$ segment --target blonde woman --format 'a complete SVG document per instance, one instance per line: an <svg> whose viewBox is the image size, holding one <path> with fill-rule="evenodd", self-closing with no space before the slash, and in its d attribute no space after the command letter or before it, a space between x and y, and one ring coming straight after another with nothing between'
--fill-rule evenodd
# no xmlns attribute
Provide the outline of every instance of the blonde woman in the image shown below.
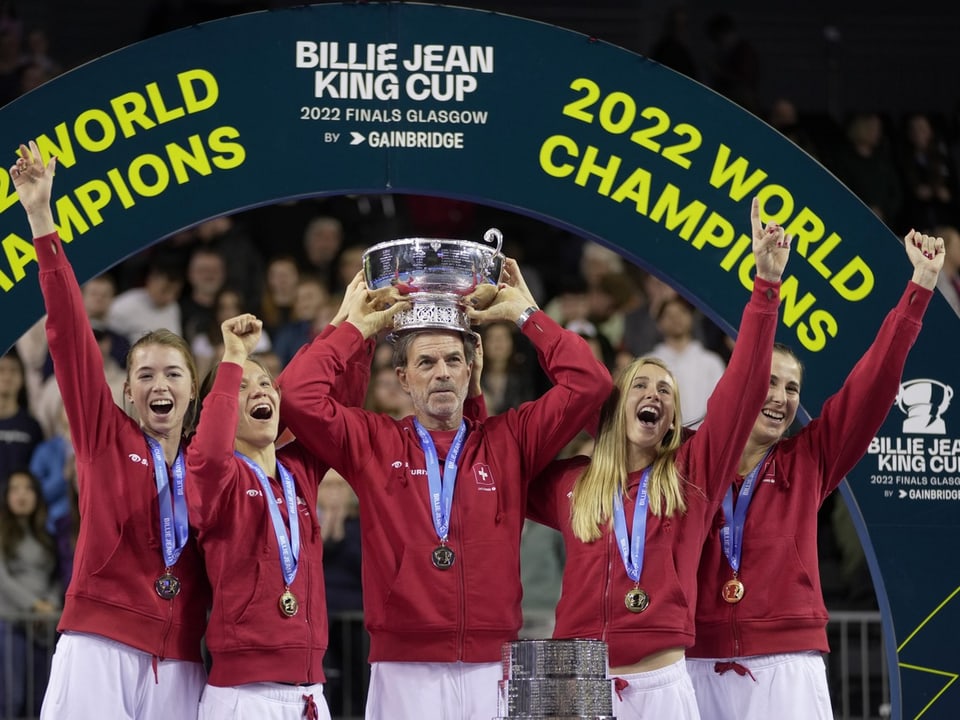
<svg viewBox="0 0 960 720"><path fill-rule="evenodd" d="M615 715L622 720L669 718L691 720L699 718L695 697L684 663L684 650L693 644L697 570L701 546L765 396L779 303L779 282L789 254L790 239L777 225L762 226L756 199L751 209L753 248L757 269L752 296L743 314L738 342L727 370L710 399L706 419L693 438L684 443L678 388L672 373L660 359L641 357L624 369L603 411L592 460L582 456L554 463L531 486L527 516L563 532L567 557L561 598L557 607L554 637L601 639L608 642L610 675L616 679Z"/></svg>

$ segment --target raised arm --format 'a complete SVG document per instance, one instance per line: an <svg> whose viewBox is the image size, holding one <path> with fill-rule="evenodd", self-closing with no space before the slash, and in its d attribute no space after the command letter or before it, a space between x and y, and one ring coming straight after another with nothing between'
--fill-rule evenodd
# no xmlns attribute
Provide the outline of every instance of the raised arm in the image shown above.
<svg viewBox="0 0 960 720"><path fill-rule="evenodd" d="M528 482L547 465L595 414L612 389L612 380L607 370L594 356L586 342L576 334L562 328L538 308L524 281L515 260L508 258L504 265L503 281L492 303L485 309L472 309L467 312L472 320L483 322L510 320L521 326L521 331L534 345L543 368L554 384L540 399L522 404L518 410L504 413L506 422L514 423L514 434L521 442L523 480Z"/></svg>
<svg viewBox="0 0 960 720"><path fill-rule="evenodd" d="M908 354L920 332L923 316L931 298L943 265L945 250L943 239L911 230L904 239L905 252L913 268L912 277L898 303L886 316L873 342L851 371L840 390L826 401L819 415L801 432L800 441L808 444L808 451L820 456L820 465L826 469L822 476L821 500L834 489L866 452L872 439L886 418L896 398Z"/></svg>
<svg viewBox="0 0 960 720"><path fill-rule="evenodd" d="M780 279L789 257L791 238L776 224L764 225L761 220L758 200L754 198L751 209L752 243L756 272L753 291L742 316L738 337L728 366L709 399L705 419L693 438L684 445L682 451L689 460L687 471L691 481L703 487L711 500L718 502L735 477L741 455L766 397L769 385L772 353L778 317Z"/></svg>
<svg viewBox="0 0 960 720"><path fill-rule="evenodd" d="M291 360L280 379L282 421L297 437L300 442L324 464L332 467L345 476L350 476L348 468L364 464L371 456L370 449L375 441L372 427L359 426L373 420L356 408L351 408L338 401L335 390L343 384L357 355L364 351L367 341L392 324L393 314L410 306L391 287L372 293L362 283L353 285L344 301L347 309L346 318L321 341L315 341Z"/></svg>
<svg viewBox="0 0 960 720"><path fill-rule="evenodd" d="M113 442L115 424L127 418L116 405L106 380L101 352L93 334L85 309L79 284L67 260L54 222L51 206L53 178L57 163L54 157L44 163L35 141L28 145L21 145L19 158L9 171L21 204L25 209L32 233L39 267L39 281L47 313L46 330L49 347L72 433L75 451L80 459L88 459L97 452L97 442Z"/></svg>
<svg viewBox="0 0 960 720"><path fill-rule="evenodd" d="M261 333L262 323L253 315L246 314L225 320L221 325L224 347L223 359L217 368L212 386L202 400L202 406L196 432L187 450L188 481L186 487L192 525L201 529L216 522L220 505L231 497L231 489L239 478L238 465L234 458L235 441L239 412L239 393L243 372L243 364L255 348Z"/></svg>

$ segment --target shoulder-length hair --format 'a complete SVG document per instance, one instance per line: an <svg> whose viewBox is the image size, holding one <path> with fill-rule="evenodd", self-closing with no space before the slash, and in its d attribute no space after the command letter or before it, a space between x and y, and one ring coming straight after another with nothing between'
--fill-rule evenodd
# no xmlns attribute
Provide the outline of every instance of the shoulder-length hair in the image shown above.
<svg viewBox="0 0 960 720"><path fill-rule="evenodd" d="M676 452L683 439L678 386L673 374L661 359L647 356L636 359L620 373L614 388L602 409L595 448L590 464L574 485L571 507L571 523L574 534L585 543L602 538L604 527L612 524L614 498L616 493L627 493L629 469L627 465L628 449L626 403L628 392L637 374L643 365L654 365L666 371L673 381L674 420L657 447L657 455L652 465L648 485L649 511L653 514L667 516L687 511L681 476L676 467Z"/></svg>

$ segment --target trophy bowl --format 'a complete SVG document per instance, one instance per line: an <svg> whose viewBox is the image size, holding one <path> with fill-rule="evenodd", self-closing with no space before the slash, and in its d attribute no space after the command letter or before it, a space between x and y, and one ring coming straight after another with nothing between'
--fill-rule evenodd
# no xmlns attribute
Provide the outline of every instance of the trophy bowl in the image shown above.
<svg viewBox="0 0 960 720"><path fill-rule="evenodd" d="M393 332L420 329L438 329L471 332L470 324L463 305L463 298L483 284L497 286L505 259L501 252L502 234L497 228L489 228L484 235L484 243L468 240L429 238L404 238L383 242L368 248L362 256L364 276L368 289L375 290L387 287L395 287L411 300L411 308L394 316Z"/></svg>

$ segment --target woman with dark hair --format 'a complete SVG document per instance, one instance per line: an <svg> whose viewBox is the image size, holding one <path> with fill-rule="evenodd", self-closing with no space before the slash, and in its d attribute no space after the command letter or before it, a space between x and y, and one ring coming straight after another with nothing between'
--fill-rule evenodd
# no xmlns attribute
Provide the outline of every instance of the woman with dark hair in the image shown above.
<svg viewBox="0 0 960 720"><path fill-rule="evenodd" d="M775 345L766 395L738 464L730 471L732 483L704 544L698 575L699 591L696 607L696 644L689 652L688 667L703 717L720 720L833 720L823 654L829 651L826 630L828 616L820 585L817 535L819 508L865 453L894 403L909 350L915 341L944 260L944 239L910 231L903 241L914 272L897 306L887 315L872 345L852 370L840 390L825 402L820 415L791 437L785 437L799 410L803 371L799 358L787 346Z"/></svg>
<svg viewBox="0 0 960 720"><path fill-rule="evenodd" d="M2 502L0 506L0 715L6 717L35 716L45 686L47 649L43 641L53 636L45 624L37 623L30 627L25 615L40 621L53 619L61 605L61 588L57 578L57 560L54 540L46 530L46 506L38 479L25 469L13 472L2 486ZM36 696L28 699L26 678L28 665L32 668Z"/></svg>
<svg viewBox="0 0 960 720"><path fill-rule="evenodd" d="M40 718L66 720L108 716L114 720L195 719L205 675L200 652L210 589L194 539L189 535L185 492L184 430L190 428L198 391L196 367L185 340L166 329L155 330L138 339L129 350L124 397L137 412L133 420L115 402L105 376L103 357L88 320L78 282L64 252L50 205L56 158L43 162L37 144L31 141L10 171L19 200L27 212L39 266L39 279L47 313L46 332L74 446L81 524L76 547L74 570L58 629L62 634L55 653Z"/></svg>
<svg viewBox="0 0 960 720"><path fill-rule="evenodd" d="M28 407L24 365L20 356L16 350L12 350L0 357L0 478L5 478L16 469L24 468L29 465L34 449L43 439L43 432L38 422L30 413Z"/></svg>
<svg viewBox="0 0 960 720"><path fill-rule="evenodd" d="M296 441L278 448L280 393L268 369L251 356L261 337L262 322L249 313L222 322L223 358L205 378L201 391L204 410L186 457L190 479L187 492L191 517L213 589L213 602L206 639L212 658L212 671L200 703L200 720L242 719L261 720L330 719L324 692L323 658L327 645L327 610L322 566L323 538L317 517L318 487L328 469ZM369 357L367 353L344 381L346 401L359 404L369 376ZM334 319L334 325L346 318L345 312Z"/></svg>

